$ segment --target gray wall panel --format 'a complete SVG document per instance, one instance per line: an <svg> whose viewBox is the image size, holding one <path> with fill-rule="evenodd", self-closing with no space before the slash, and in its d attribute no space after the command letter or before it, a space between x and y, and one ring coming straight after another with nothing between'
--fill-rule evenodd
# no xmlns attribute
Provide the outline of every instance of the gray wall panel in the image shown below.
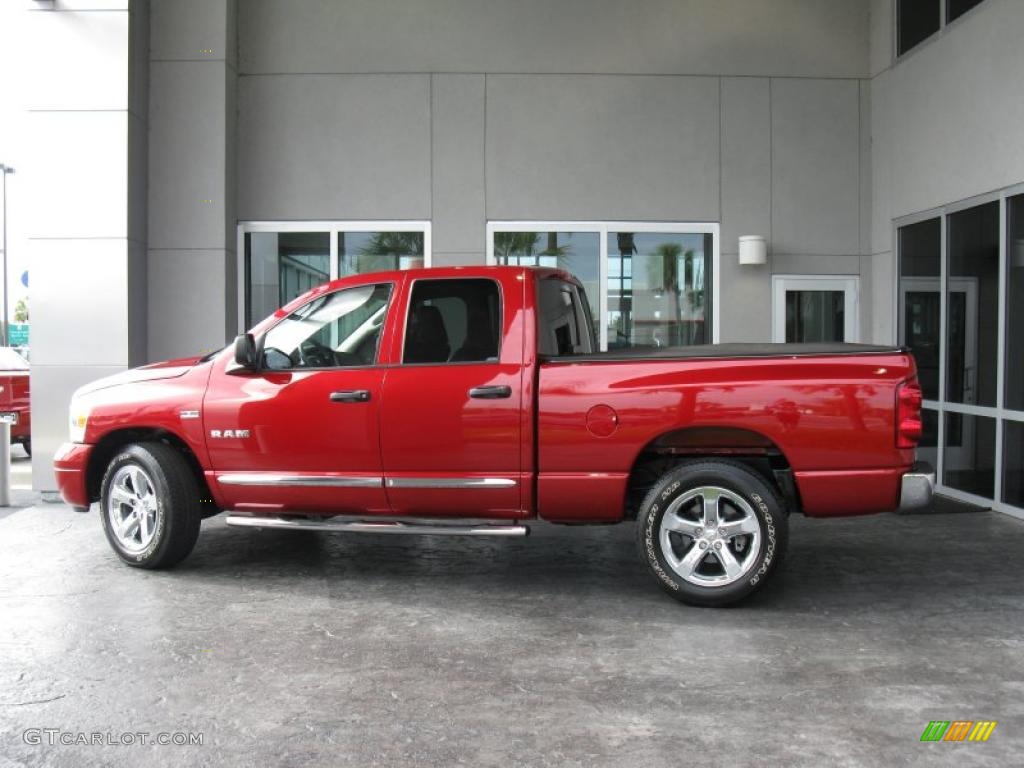
<svg viewBox="0 0 1024 768"><path fill-rule="evenodd" d="M770 342L772 331L770 265L756 266L739 266L737 253L724 253L720 254L720 278L722 282L720 315L721 327L720 338L722 342Z"/></svg>
<svg viewBox="0 0 1024 768"><path fill-rule="evenodd" d="M859 86L856 80L777 79L772 81L773 203L773 250L777 252L831 254L859 254L859 190L858 177L860 164L859 117Z"/></svg>
<svg viewBox="0 0 1024 768"><path fill-rule="evenodd" d="M769 80L765 78L722 78L722 113L721 117L722 151L721 181L722 187L722 252L737 253L739 235L763 235L771 242L771 147L770 120L771 113Z"/></svg>
<svg viewBox="0 0 1024 768"><path fill-rule="evenodd" d="M860 275L860 256L856 253L843 255L800 254L773 253L771 259L772 274L815 275Z"/></svg>
<svg viewBox="0 0 1024 768"><path fill-rule="evenodd" d="M898 329L895 314L895 287L898 279L895 260L891 252L884 252L870 256L871 264L870 276L871 280L872 302L870 337L868 341L878 343L893 343L897 341Z"/></svg>
<svg viewBox="0 0 1024 768"><path fill-rule="evenodd" d="M238 215L240 220L397 218L426 219L430 217L430 75L242 77L239 82Z"/></svg>
<svg viewBox="0 0 1024 768"><path fill-rule="evenodd" d="M485 258L480 251L475 250L470 252L440 252L435 250L432 255L432 266L438 267L447 266L467 266L480 265L485 262Z"/></svg>
<svg viewBox="0 0 1024 768"><path fill-rule="evenodd" d="M151 65L150 158L149 181L149 245L153 248L219 248L225 244L224 190L225 182L226 83L224 62L175 62L153 61Z"/></svg>
<svg viewBox="0 0 1024 768"><path fill-rule="evenodd" d="M891 71L887 71L872 80L870 85L871 117L871 238L869 252L875 253L892 251L892 213L891 209L893 161L892 154L892 104Z"/></svg>
<svg viewBox="0 0 1024 768"><path fill-rule="evenodd" d="M717 78L589 76L536 76L492 75L487 81L487 215L493 219L647 219L717 221L719 216L719 91Z"/></svg>
<svg viewBox="0 0 1024 768"><path fill-rule="evenodd" d="M480 224L485 219L484 202L484 75L434 75L432 79L432 236L434 249L444 251L474 251L483 257L485 230Z"/></svg>
<svg viewBox="0 0 1024 768"><path fill-rule="evenodd" d="M225 340L224 309L224 296L235 288L226 282L225 260L234 256L221 250L150 250L149 255L149 278L151 286L148 317L150 331L149 340L149 356L155 360L167 359L201 353L223 346Z"/></svg>
<svg viewBox="0 0 1024 768"><path fill-rule="evenodd" d="M236 55L236 45L226 45L230 38L228 26L233 25L234 7L231 14L225 13L224 0L152 0L152 15L151 58L155 60L227 60L233 63Z"/></svg>
<svg viewBox="0 0 1024 768"><path fill-rule="evenodd" d="M693 0L516 0L512 2L481 2L477 0L409 0L384 3L374 0L247 0L239 4L240 67L244 73L321 72L469 72L792 75L864 77L867 73L868 4L849 0Z"/></svg>
<svg viewBox="0 0 1024 768"><path fill-rule="evenodd" d="M871 77L875 76L889 67L892 63L894 20L893 16L894 0L870 0L869 9L869 27L870 31L869 54L869 66Z"/></svg>

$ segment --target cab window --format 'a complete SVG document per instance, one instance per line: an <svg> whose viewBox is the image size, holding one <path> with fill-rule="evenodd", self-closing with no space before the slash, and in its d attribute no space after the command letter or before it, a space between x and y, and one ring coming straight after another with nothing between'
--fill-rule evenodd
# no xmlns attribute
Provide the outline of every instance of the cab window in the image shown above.
<svg viewBox="0 0 1024 768"><path fill-rule="evenodd" d="M488 279L438 279L434 280L418 280L414 283L408 313L402 363L411 364L465 363L472 362L494 362L498 361L501 320L501 308L499 288L495 281Z"/></svg>
<svg viewBox="0 0 1024 768"><path fill-rule="evenodd" d="M278 370L313 368L329 368L373 365L376 361L380 339L391 293L391 284L377 284L343 289L314 299L290 315L268 332L263 342L262 365L265 369Z"/></svg>
<svg viewBox="0 0 1024 768"><path fill-rule="evenodd" d="M547 278L539 281L538 291L539 307L538 332L538 349L540 354L548 356L562 356L592 353L597 347L593 334L588 302L577 285L557 278Z"/></svg>

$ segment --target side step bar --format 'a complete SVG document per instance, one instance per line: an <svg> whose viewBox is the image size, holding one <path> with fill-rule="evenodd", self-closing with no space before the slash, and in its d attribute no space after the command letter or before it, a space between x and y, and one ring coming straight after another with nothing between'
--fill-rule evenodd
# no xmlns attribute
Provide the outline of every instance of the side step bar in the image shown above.
<svg viewBox="0 0 1024 768"><path fill-rule="evenodd" d="M267 529L307 530L316 531L397 534L492 536L527 536L530 528L517 524L451 524L435 522L422 522L402 520L383 520L379 521L360 519L336 520L332 518L319 519L252 516L228 514L225 521L230 526Z"/></svg>

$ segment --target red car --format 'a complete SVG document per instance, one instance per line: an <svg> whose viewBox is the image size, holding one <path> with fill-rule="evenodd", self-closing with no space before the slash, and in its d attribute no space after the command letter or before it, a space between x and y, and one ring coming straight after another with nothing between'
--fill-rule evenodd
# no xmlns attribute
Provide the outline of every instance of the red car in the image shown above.
<svg viewBox="0 0 1024 768"><path fill-rule="evenodd" d="M27 454L31 455L30 371L28 362L11 347L0 347L0 418L11 422L11 442L22 445Z"/></svg>
<svg viewBox="0 0 1024 768"><path fill-rule="evenodd" d="M80 510L99 500L103 525L112 548L130 565L150 568L173 565L191 552L203 517L227 510L230 525L330 531L522 536L532 520L578 525L634 522L640 559L671 595L691 604L718 605L736 601L757 589L778 566L787 543L787 515L859 515L929 504L934 480L931 468L913 463L922 405L913 358L904 348L859 345L722 345L599 352L581 283L561 270L473 266L351 276L316 288L280 310L218 354L146 366L87 385L71 402L71 438L54 457L63 499Z"/></svg>

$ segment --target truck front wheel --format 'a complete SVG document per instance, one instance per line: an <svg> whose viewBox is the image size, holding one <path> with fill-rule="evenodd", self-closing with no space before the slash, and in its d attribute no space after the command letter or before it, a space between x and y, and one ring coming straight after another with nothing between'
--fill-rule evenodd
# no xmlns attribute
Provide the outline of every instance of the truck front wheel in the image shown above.
<svg viewBox="0 0 1024 768"><path fill-rule="evenodd" d="M722 606L741 600L760 588L782 559L788 538L788 526L785 507L775 490L760 475L741 463L727 460L696 460L679 464L663 476L645 498L638 514L636 536L639 553L652 575L667 592L680 601L696 606Z"/></svg>
<svg viewBox="0 0 1024 768"><path fill-rule="evenodd" d="M160 443L141 443L128 446L113 458L106 471L101 488L101 507L103 528L110 545L122 560L130 566L153 569L171 566L181 561L191 552L198 535L202 514L198 485L185 459L173 447Z"/></svg>

